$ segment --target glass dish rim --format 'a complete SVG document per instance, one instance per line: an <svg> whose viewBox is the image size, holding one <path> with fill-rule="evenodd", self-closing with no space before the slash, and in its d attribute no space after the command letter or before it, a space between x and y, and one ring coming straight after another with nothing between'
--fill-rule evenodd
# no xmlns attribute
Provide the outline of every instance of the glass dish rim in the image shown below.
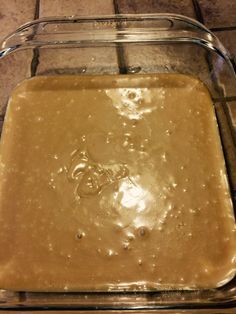
<svg viewBox="0 0 236 314"><path fill-rule="evenodd" d="M70 42L51 41L45 42L33 42L33 38L37 34L37 30L40 25L45 24L45 25L59 23L86 23L90 22L103 23L112 21L116 23L123 22L140 21L174 21L183 22L188 26L196 28L198 35L197 37L187 35L179 37L175 35L170 38L173 43L174 41L186 43L186 42L199 44L210 50L214 51L226 60L235 74L236 74L231 60L229 51L225 48L215 34L204 25L195 19L180 14L160 13L148 13L144 14L122 14L100 15L92 15L86 16L82 15L70 16L64 16L60 17L56 16L51 16L34 20L26 23L17 28L16 30L8 34L0 40L0 60L11 53L23 49L32 48L33 45L41 47L49 44L53 46L57 46L63 44L73 44ZM113 38L103 39L102 43L124 43L137 42L139 37L129 38L124 36L121 38ZM157 37L148 38L148 40L141 39L141 42L146 42L150 40L157 42L167 42L168 38L167 38L161 36ZM91 45L92 43L98 44L101 38L86 41ZM115 31L117 35L122 31L121 35L124 35L124 29L120 30L118 26ZM30 36L23 36L25 32L31 30L34 32ZM78 46L81 46L81 42L77 40L73 43ZM15 40L14 46L11 44L11 40ZM20 42L17 36L21 37ZM103 31L104 35L108 31ZM142 35L139 31L138 36ZM154 28L158 31L158 27ZM142 26L140 29L143 30Z"/></svg>
<svg viewBox="0 0 236 314"><path fill-rule="evenodd" d="M228 52L213 33L200 23L191 18L176 14L162 14L159 13L155 14L140 14L136 15L132 14L108 15L100 16L82 16L60 17L53 17L41 18L25 24L20 27L15 31L5 37L0 44L0 60L12 53L16 52L21 49L31 49L35 47L41 47L46 44L42 42L33 44L33 39L34 35L31 37L24 37L24 32L28 30L32 30L37 34L37 27L45 23L58 23L63 22L72 23L81 21L85 23L88 22L94 22L98 20L102 22L108 21L112 19L115 23L122 21L135 21L154 20L159 21L172 19L187 23L192 27L196 27L195 36L191 37L188 36L182 37L175 36L170 38L172 41L187 43L186 39L188 38L189 43L194 43L219 54L229 65L233 71L235 77L235 72ZM114 40L110 39L114 44L135 42L135 38L131 42L129 38L124 37L119 39ZM124 291L124 294L153 294L153 291L127 292ZM119 292L97 292L91 292L99 295L111 293L113 295L121 293ZM62 43L56 42L52 42L52 46L58 46ZM15 45L9 45L12 39L17 41ZM160 42L162 41L166 42L169 38L160 38ZM22 42L17 42L19 36L22 36ZM117 33L124 31L116 28L115 32ZM85 294L88 292L76 292L76 294ZM155 307L148 305L148 309L155 309ZM79 40L76 44L80 48L80 44ZM236 307L236 301L231 305ZM65 42L64 45L71 45ZM123 309L130 309L128 306ZM160 292L156 291L154 292L157 294ZM58 292L53 294L58 295ZM154 37L153 41L156 42ZM105 43L109 43L109 39L108 41ZM45 294L51 294L46 292ZM180 305L184 305L181 302ZM220 304L216 305L220 307ZM138 309L142 309L139 306Z"/></svg>

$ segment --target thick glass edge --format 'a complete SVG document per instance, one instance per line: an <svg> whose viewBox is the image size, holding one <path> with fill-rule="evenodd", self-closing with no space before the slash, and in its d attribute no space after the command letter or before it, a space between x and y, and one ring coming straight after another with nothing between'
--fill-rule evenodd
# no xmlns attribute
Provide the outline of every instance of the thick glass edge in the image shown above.
<svg viewBox="0 0 236 314"><path fill-rule="evenodd" d="M126 21L134 21L157 20L161 20L170 19L179 20L195 27L200 30L205 31L209 33L214 36L216 36L202 24L196 20L190 18L183 15L176 14L162 13L156 13L154 14L124 14L104 15L82 16L61 16L63 17L53 16L36 19L32 21L25 23L20 26L14 31L10 33L3 38L2 42L6 41L8 38L28 28L44 23L67 23L84 22L82 23L91 22L100 22L111 21L111 20L119 22Z"/></svg>
<svg viewBox="0 0 236 314"><path fill-rule="evenodd" d="M6 36L0 43L0 59L15 51L22 49L39 47L41 48L45 47L77 46L75 47L85 46L104 45L122 43L136 43L140 42L171 43L175 42L180 43L190 42L204 46L208 49L214 51L226 60L233 72L234 70L229 53L214 34L201 23L191 18L182 15L172 14L156 14L136 14L93 16L77 16L41 18L25 24L20 27L15 31ZM82 25L89 25L93 24L98 29L86 29L86 27L81 31L71 33L69 32L63 33L55 29L49 32L47 31L42 34L42 30L49 25L75 24L76 23ZM165 27L163 32L163 27L149 27L146 29L142 27L141 22L152 22L169 23L169 27ZM125 24L132 22L141 23L138 29ZM100 28L100 25L106 25L106 28ZM178 27L174 27L177 23Z"/></svg>
<svg viewBox="0 0 236 314"><path fill-rule="evenodd" d="M39 46L41 47L45 45L48 46L56 47L60 45L67 45L69 46L73 44L79 47L83 44L80 40L73 43L65 41L63 42L51 41L50 43L42 42L34 42L34 37L37 33L36 26L43 25L40 23L53 23L57 22L62 23L67 22L71 23L80 22L95 22L97 19L101 21L108 21L112 19L117 22L121 20L136 21L143 21L146 19L163 20L167 18L172 21L173 20L183 21L197 29L193 32L198 36L189 36L181 37L174 34L170 37L156 37L148 38L148 41L158 42L160 43L165 42L169 43L173 42L194 43L202 45L215 52L225 59L228 63L232 65L227 52L225 49L213 34L202 25L194 20L179 15L159 14L153 15L126 15L95 17L76 17L54 18L46 18L37 20L26 24L13 33L6 37L0 45L0 59L8 55L12 52L22 49L33 48ZM126 43L135 42L139 39L134 36L140 36L140 34L134 34L133 38L123 36L128 34L125 34L121 32L120 35L125 37L117 38L105 38L103 42L99 36L95 45L99 42L104 43L115 42L113 43L122 42ZM178 305L156 305L138 306L138 310L145 309L181 308L188 308L188 303L182 303ZM207 305L215 309L222 308L222 306L227 306L235 309L236 305L236 301L223 304L220 302L219 304L216 299L215 304ZM11 39L17 40L21 38L22 42L15 45L7 45ZM136 309L136 306L128 306L127 307L123 307L120 309ZM32 36L23 34L29 30L33 32ZM118 307L115 306L105 308L106 310L110 308L115 309ZM87 44L95 44L88 39ZM144 37L140 40L145 43ZM199 306L190 303L190 306ZM115 30L115 32L119 34L119 30ZM18 304L13 308L18 308ZM23 302L21 306L25 307ZM9 300L13 300L10 296ZM1 301L0 303L0 310L1 308ZM130 28L132 32L132 27L130 27ZM158 27L157 29L154 31L158 31Z"/></svg>

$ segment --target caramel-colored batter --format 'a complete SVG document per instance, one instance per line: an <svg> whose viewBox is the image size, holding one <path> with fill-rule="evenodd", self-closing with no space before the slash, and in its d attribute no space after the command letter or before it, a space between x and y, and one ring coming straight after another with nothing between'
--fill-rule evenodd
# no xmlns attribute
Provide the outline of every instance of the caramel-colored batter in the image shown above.
<svg viewBox="0 0 236 314"><path fill-rule="evenodd" d="M98 76L84 77L77 76L37 77L23 82L15 89L10 100L1 141L0 182L0 288L13 290L34 291L124 290L198 288L211 288L225 284L234 276L236 251L235 224L222 151L212 102L205 86L198 79L178 74L159 74L155 75Z"/></svg>

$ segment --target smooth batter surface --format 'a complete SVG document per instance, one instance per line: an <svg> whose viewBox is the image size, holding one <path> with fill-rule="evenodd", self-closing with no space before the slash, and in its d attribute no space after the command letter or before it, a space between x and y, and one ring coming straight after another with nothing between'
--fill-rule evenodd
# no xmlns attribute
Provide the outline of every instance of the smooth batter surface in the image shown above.
<svg viewBox="0 0 236 314"><path fill-rule="evenodd" d="M88 290L210 288L222 285L233 277L235 270L235 221L227 181L223 156L213 106L208 91L200 81L186 75L161 74L91 77L68 76L48 77L38 77L23 82L15 89L10 100L1 141L0 188L0 288L25 291L69 291Z"/></svg>

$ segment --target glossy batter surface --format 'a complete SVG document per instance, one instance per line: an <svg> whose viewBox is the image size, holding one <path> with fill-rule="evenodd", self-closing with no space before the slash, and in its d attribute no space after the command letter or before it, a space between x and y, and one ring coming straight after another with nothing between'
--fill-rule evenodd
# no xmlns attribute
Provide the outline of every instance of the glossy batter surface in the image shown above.
<svg viewBox="0 0 236 314"><path fill-rule="evenodd" d="M68 76L48 77L38 77L23 82L15 89L10 100L1 141L0 188L0 288L25 291L55 291L147 289L212 288L223 284L233 277L235 270L235 223L222 152L213 105L206 87L198 80L186 75L161 74L91 77Z"/></svg>

